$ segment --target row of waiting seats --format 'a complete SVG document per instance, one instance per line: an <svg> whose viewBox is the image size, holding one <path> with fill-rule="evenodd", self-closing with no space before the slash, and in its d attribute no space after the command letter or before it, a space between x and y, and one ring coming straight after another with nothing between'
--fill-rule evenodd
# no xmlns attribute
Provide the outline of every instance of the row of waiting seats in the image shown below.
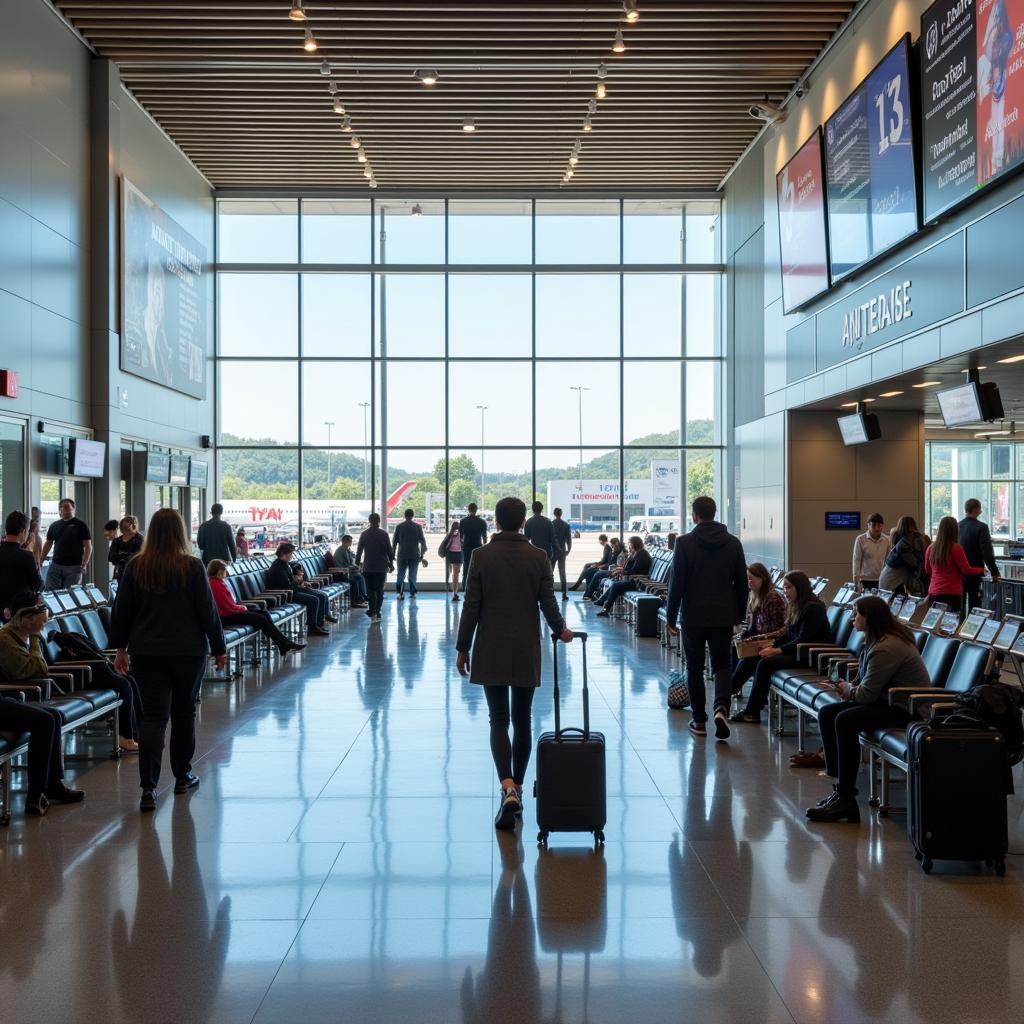
<svg viewBox="0 0 1024 1024"><path fill-rule="evenodd" d="M47 677L0 684L0 692L47 704L60 712L63 735L94 725L104 726L111 738L110 757L119 758L118 730L121 699L116 691L93 685L93 670L100 658L66 658L55 635L74 633L87 638L105 657L114 655L109 639L111 608L102 592L92 584L42 593L42 599L52 615L40 637L42 654L50 667ZM290 593L267 588L265 575L269 565L265 558L246 558L229 566L228 585L238 603L268 611L278 628L294 638L306 634L306 608L290 599ZM229 661L225 676L207 675L206 681L240 678L244 664L255 665L275 656L277 650L252 626L224 629ZM326 593L333 609L338 611L347 598L349 586L341 573L328 567L325 547L298 550L292 563L303 566L307 579ZM0 733L0 825L9 824L12 769L16 760L27 755L28 734Z"/></svg>

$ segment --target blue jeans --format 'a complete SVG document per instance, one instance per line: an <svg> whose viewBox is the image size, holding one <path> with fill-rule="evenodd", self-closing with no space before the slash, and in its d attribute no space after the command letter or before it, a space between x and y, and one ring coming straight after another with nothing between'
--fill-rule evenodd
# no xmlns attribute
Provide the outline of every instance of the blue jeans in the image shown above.
<svg viewBox="0 0 1024 1024"><path fill-rule="evenodd" d="M635 580L629 579L621 579L615 581L604 593L603 597L599 598L595 603L601 604L604 608L609 609L613 606L618 597L625 593L633 590L637 588L637 584Z"/></svg>
<svg viewBox="0 0 1024 1024"><path fill-rule="evenodd" d="M313 626L322 627L329 608L329 601L326 595L318 591L309 589L295 589L293 593L295 602L305 606L307 614L307 627Z"/></svg>
<svg viewBox="0 0 1024 1024"><path fill-rule="evenodd" d="M353 571L348 574L347 579L350 585L350 592L353 599L360 602L365 602L367 598L367 592L366 583L362 573Z"/></svg>
<svg viewBox="0 0 1024 1024"><path fill-rule="evenodd" d="M414 595L417 593L417 581L418 569L420 564L418 559L413 560L403 559L397 562L396 592L400 594L403 593L403 587L406 575L408 572L409 586L410 593Z"/></svg>
<svg viewBox="0 0 1024 1024"><path fill-rule="evenodd" d="M591 577L585 592L585 596L591 597L600 592L603 581L611 576L611 570L601 570L595 572Z"/></svg>

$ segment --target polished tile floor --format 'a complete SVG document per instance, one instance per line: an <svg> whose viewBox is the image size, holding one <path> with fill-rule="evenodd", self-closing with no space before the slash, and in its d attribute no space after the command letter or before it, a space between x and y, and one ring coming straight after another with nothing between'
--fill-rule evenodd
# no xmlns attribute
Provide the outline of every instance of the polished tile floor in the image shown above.
<svg viewBox="0 0 1024 1024"><path fill-rule="evenodd" d="M496 836L491 824L495 801L483 695L455 673L452 650L459 612L435 594L386 606L382 626L370 627L358 611L281 673L250 672L237 688L211 684L204 692L196 768L203 786L189 798L163 793L156 815L139 816L135 762L94 760L77 773L88 800L34 821L17 815L0 839L0 1021L165 1024L371 1022L493 1024L647 1022L1009 1022L1023 1019L1024 982L1011 965L1024 963L1024 866L1012 855L1004 880L974 866L942 864L927 878L911 856L901 817L849 826L808 826L802 811L828 788L815 774L788 769L792 743L772 740L764 728L737 727L729 744L692 738L685 715L664 710L664 657L656 641L632 641L621 624L596 621L588 608L572 603L569 622L589 629L594 724L608 740L609 815L607 847L598 853L573 836L555 836L548 851L538 852L529 802L522 835ZM566 717L579 717L579 646L567 649ZM1011 850L1024 852L1021 800L1011 801ZM536 729L551 725L550 685L536 702Z"/></svg>

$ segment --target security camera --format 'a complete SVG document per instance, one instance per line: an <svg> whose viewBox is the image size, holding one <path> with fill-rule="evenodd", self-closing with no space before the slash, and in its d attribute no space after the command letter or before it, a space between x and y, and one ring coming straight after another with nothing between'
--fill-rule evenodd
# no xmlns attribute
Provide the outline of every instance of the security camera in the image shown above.
<svg viewBox="0 0 1024 1024"><path fill-rule="evenodd" d="M787 112L771 102L765 100L754 103L750 106L748 112L750 117L768 124L781 124L787 119Z"/></svg>

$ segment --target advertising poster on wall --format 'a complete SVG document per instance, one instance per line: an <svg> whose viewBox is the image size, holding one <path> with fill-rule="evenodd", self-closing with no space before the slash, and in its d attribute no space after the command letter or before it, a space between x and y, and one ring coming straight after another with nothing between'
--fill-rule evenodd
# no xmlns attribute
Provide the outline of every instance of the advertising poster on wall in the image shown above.
<svg viewBox="0 0 1024 1024"><path fill-rule="evenodd" d="M650 515L677 515L679 511L682 481L681 467L679 459L655 459L650 462L653 485Z"/></svg>
<svg viewBox="0 0 1024 1024"><path fill-rule="evenodd" d="M922 100L925 221L932 221L987 184L1024 163L1024 0L939 0L922 15Z"/></svg>
<svg viewBox="0 0 1024 1024"><path fill-rule="evenodd" d="M825 216L825 205L821 137L820 129L815 132L777 175L777 194L778 200L784 311L789 313L829 288Z"/></svg>
<svg viewBox="0 0 1024 1024"><path fill-rule="evenodd" d="M121 368L125 371L202 400L206 395L207 312L207 249L129 182L122 177L122 283Z"/></svg>

